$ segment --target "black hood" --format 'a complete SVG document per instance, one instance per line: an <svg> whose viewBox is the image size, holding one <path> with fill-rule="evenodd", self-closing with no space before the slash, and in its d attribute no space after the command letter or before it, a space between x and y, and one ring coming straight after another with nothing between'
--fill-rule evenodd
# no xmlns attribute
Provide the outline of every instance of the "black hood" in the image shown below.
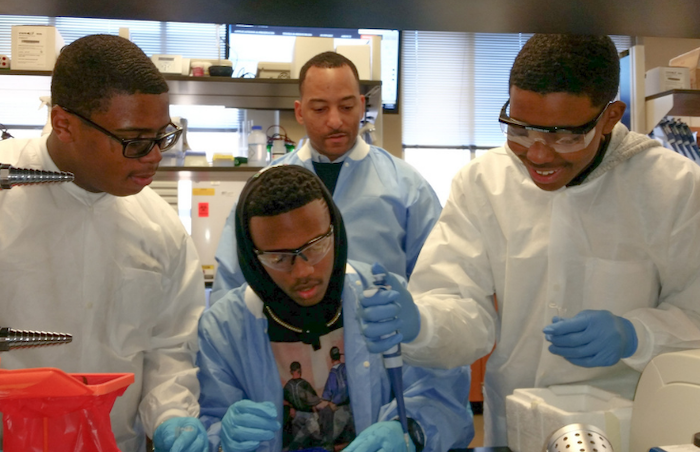
<svg viewBox="0 0 700 452"><path fill-rule="evenodd" d="M326 293L322 301L311 307L300 306L274 283L255 253L249 227L249 219L244 214L249 195L258 185L275 176L274 167L269 167L257 173L248 181L241 194L236 209L235 227L237 243L237 252L240 265L246 281L263 302L265 306L264 312L269 321L268 334L272 341L287 342L301 341L318 347L319 337L342 326L342 296L347 258L347 239L342 217L325 185L319 181L324 200L328 206L334 231L334 261L332 273ZM317 176L301 166L288 165L296 170ZM284 327L285 323L293 328Z"/></svg>

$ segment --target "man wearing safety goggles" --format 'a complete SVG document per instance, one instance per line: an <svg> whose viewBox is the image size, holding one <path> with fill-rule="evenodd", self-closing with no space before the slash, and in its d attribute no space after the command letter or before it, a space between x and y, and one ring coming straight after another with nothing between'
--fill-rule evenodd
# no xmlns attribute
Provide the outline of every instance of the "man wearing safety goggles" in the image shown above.
<svg viewBox="0 0 700 452"><path fill-rule="evenodd" d="M200 350L197 361L199 366L201 418L208 430L211 450L237 452L297 450L323 447L327 451L339 450L350 442L349 451L376 452L406 451L407 446L400 422L396 421L397 408L380 355L370 353L361 334L357 308L373 279L371 266L348 259L348 243L343 217L320 178L308 169L297 165L275 165L259 172L246 183L235 210L237 253L247 283L230 291L203 314L199 327ZM404 399L409 422L410 452L434 452L466 447L473 437L473 421L468 406L470 375L468 366L444 371L403 366ZM324 387L332 376L333 356L344 353L347 406L342 411ZM395 294L408 293L397 276L386 272Z"/></svg>
<svg viewBox="0 0 700 452"><path fill-rule="evenodd" d="M446 367L468 364L490 352L484 379L484 446L506 446L506 397L517 388L545 387L556 384L588 384L632 398L641 371L654 356L665 352L700 347L700 167L691 160L665 148L644 135L629 131L620 121L626 105L616 99L620 75L618 52L607 36L535 35L524 45L511 70L508 99L499 117L508 142L466 165L456 176L441 217L425 243L408 286L421 315L420 331L414 340L403 345L405 363Z"/></svg>

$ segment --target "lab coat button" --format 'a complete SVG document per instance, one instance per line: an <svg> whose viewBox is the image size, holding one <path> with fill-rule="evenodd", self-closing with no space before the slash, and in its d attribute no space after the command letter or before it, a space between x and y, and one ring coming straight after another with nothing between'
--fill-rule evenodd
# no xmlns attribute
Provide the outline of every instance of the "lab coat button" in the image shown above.
<svg viewBox="0 0 700 452"><path fill-rule="evenodd" d="M361 284L361 281L356 281L356 285L361 286L362 282Z"/></svg>
<svg viewBox="0 0 700 452"><path fill-rule="evenodd" d="M369 361L364 361L363 365L364 365L365 368L369 368L370 364Z"/></svg>

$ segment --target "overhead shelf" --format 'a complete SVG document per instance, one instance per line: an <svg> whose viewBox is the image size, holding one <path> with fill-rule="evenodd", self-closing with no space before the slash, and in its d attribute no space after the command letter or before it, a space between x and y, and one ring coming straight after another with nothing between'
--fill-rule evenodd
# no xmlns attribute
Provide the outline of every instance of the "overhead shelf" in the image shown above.
<svg viewBox="0 0 700 452"><path fill-rule="evenodd" d="M666 116L700 116L700 90L671 90L646 97L646 132L650 133L657 124Z"/></svg>
<svg viewBox="0 0 700 452"><path fill-rule="evenodd" d="M294 101L299 99L298 80L292 79L260 79L213 77L194 77L170 75L165 75L170 88L170 99L172 104L221 105L227 107L247 109L282 110L294 110ZM368 99L380 95L381 87L381 81L361 81L360 90ZM381 97L372 101L377 107L381 106Z"/></svg>
<svg viewBox="0 0 700 452"><path fill-rule="evenodd" d="M294 100L299 99L298 80L294 79L267 79L216 77L195 77L164 74L170 89L170 103L184 105L213 105L244 109L281 110L294 110ZM360 92L367 98L368 110L377 111L381 106L381 81L368 81L362 80L360 84ZM44 71L11 71L0 70L0 74L50 77L52 72Z"/></svg>

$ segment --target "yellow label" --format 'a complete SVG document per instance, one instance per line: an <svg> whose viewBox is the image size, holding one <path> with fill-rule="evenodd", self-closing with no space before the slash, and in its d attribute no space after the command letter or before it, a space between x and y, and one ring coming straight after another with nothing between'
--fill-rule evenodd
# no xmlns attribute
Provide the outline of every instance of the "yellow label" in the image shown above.
<svg viewBox="0 0 700 452"><path fill-rule="evenodd" d="M214 196L215 194L215 189L213 188L193 188L192 192L193 196Z"/></svg>
<svg viewBox="0 0 700 452"><path fill-rule="evenodd" d="M213 271L215 267L214 265L202 265L202 269L205 271L210 270L208 271Z"/></svg>

